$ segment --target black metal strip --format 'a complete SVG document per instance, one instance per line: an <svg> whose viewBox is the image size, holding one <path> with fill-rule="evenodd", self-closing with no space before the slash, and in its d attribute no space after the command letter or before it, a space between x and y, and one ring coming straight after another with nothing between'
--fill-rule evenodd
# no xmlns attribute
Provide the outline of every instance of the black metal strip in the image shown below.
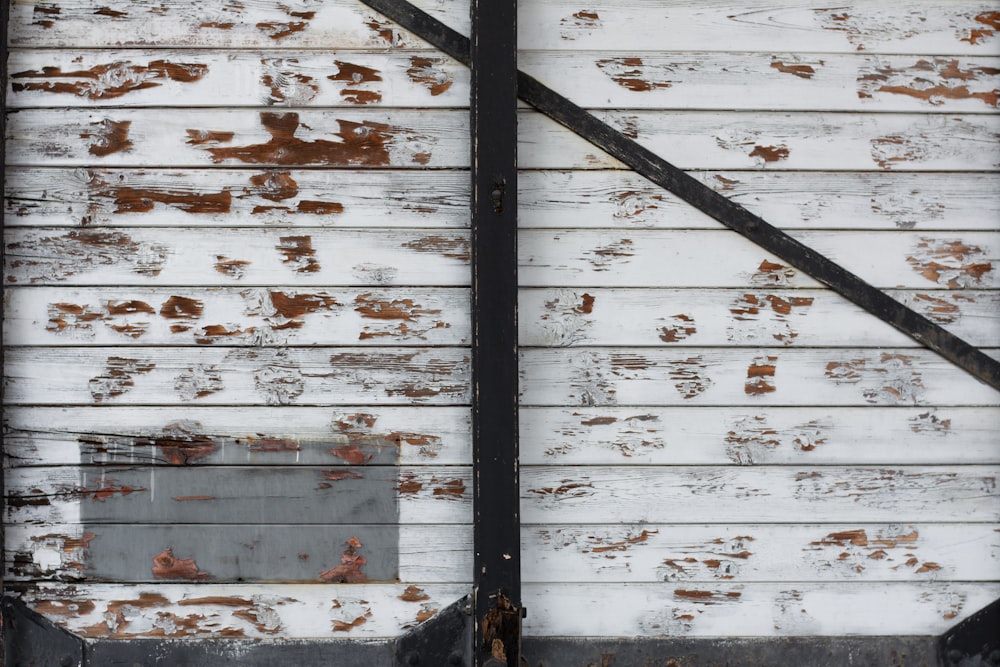
<svg viewBox="0 0 1000 667"><path fill-rule="evenodd" d="M472 0L471 86L470 107L472 194L472 320L474 512L474 666L503 664L520 667L520 538L518 453L517 228L517 121L516 0Z"/></svg>
<svg viewBox="0 0 1000 667"><path fill-rule="evenodd" d="M525 73L518 71L518 96L526 102L624 163L637 172L766 250L828 286L836 292L992 387L1000 391L1000 363L917 312L898 302L852 273L703 184ZM469 40L403 0L361 0L462 63L469 64Z"/></svg>

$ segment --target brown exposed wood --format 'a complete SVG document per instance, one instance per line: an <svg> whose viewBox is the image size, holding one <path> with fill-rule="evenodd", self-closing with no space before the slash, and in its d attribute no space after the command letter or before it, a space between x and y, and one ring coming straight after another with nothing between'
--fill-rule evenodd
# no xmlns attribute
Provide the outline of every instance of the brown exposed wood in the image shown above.
<svg viewBox="0 0 1000 667"><path fill-rule="evenodd" d="M175 557L170 547L153 557L152 575L157 578L197 580L210 578L207 573L200 571L194 559L183 559Z"/></svg>
<svg viewBox="0 0 1000 667"><path fill-rule="evenodd" d="M814 75L816 71L814 67L810 65L787 64L779 60L773 60L769 66L783 73L788 73L804 79L811 79Z"/></svg>
<svg viewBox="0 0 1000 667"><path fill-rule="evenodd" d="M432 96L437 96L448 90L454 84L451 76L442 66L446 61L442 58L419 56L410 56L410 66L407 70L407 74L412 81L427 87Z"/></svg>
<svg viewBox="0 0 1000 667"><path fill-rule="evenodd" d="M208 72L207 65L192 63L174 63L164 60L155 60L143 66L126 61L96 65L84 70L63 71L60 67L45 67L40 70L27 70L10 75L10 79L30 79L25 82L12 82L12 92L31 91L77 95L93 100L118 98L133 91L157 87L165 80L187 83L198 81ZM68 81L55 81L51 79L77 79Z"/></svg>
<svg viewBox="0 0 1000 667"><path fill-rule="evenodd" d="M105 373L94 377L89 381L90 393L95 403L100 403L107 399L111 399L123 395L135 386L135 376L151 372L157 365L148 361L137 359L114 356L108 357Z"/></svg>
<svg viewBox="0 0 1000 667"><path fill-rule="evenodd" d="M670 79L663 78L663 74L669 73L669 69L659 72L645 65L640 57L617 57L619 58L602 59L597 61L597 67L606 74L616 83L620 86L634 92L644 92L657 89L671 87L673 83Z"/></svg>
<svg viewBox="0 0 1000 667"><path fill-rule="evenodd" d="M366 558L358 552L364 546L355 536L346 541L347 547L341 557L341 564L335 567L320 573L319 577L326 582L353 583L362 583L369 580L362 569L366 564Z"/></svg>
<svg viewBox="0 0 1000 667"><path fill-rule="evenodd" d="M130 149L133 145L129 138L129 130L131 126L131 121L113 121L109 119L105 119L90 125L96 129L90 132L81 133L80 137L84 139L92 139L89 148L89 153L98 157L102 157Z"/></svg>
<svg viewBox="0 0 1000 667"><path fill-rule="evenodd" d="M314 273L320 271L320 265L315 256L316 252L312 246L312 237L307 235L295 236L280 237L280 243L276 248L283 253L283 263L290 265L299 273Z"/></svg>

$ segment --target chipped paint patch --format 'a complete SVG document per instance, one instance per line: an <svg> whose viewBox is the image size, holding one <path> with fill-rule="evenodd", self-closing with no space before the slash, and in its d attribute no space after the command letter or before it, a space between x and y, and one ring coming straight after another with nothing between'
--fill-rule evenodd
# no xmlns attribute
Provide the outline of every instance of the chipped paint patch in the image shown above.
<svg viewBox="0 0 1000 667"><path fill-rule="evenodd" d="M215 364L199 364L190 367L178 375L174 384L174 389L181 400L187 402L209 396L225 389L222 372Z"/></svg>
<svg viewBox="0 0 1000 667"><path fill-rule="evenodd" d="M282 262L290 266L298 273L314 273L320 271L320 265L315 256L316 252L312 245L312 237L308 235L288 236L279 238L279 243L275 248L283 254Z"/></svg>
<svg viewBox="0 0 1000 667"><path fill-rule="evenodd" d="M1000 31L1000 11L987 11L979 14L974 17L974 22L973 27L967 29L967 34L960 39L973 45L981 43L994 36L997 31Z"/></svg>
<svg viewBox="0 0 1000 667"><path fill-rule="evenodd" d="M261 395L267 405L287 405L293 403L296 398L305 392L305 380L300 367L289 359L285 350L279 350L269 362L254 370L255 390Z"/></svg>
<svg viewBox="0 0 1000 667"><path fill-rule="evenodd" d="M359 553L363 545L357 537L351 537L346 542L346 548L341 557L341 564L335 567L320 573L319 578L328 583L363 583L369 581L362 568L368 563L365 557Z"/></svg>
<svg viewBox="0 0 1000 667"><path fill-rule="evenodd" d="M695 355L682 360L671 361L668 365L670 369L668 373L670 378L674 382L674 386L678 393L685 399L690 399L699 396L711 387L713 382L705 373L707 367L701 355Z"/></svg>
<svg viewBox="0 0 1000 667"><path fill-rule="evenodd" d="M793 313L798 317L804 316L814 301L813 297L781 296L773 294L745 293L731 302L729 310L733 317L734 322L727 326L727 339L733 342L756 342L762 344L772 344L772 340L787 346L794 343L799 334L793 326ZM771 265L765 262L758 273L760 282L775 278L779 281L787 275L781 272L785 269L779 265Z"/></svg>
<svg viewBox="0 0 1000 667"><path fill-rule="evenodd" d="M174 579L197 580L207 579L210 575L200 570L194 558L186 559L177 558L173 553L172 548L168 548L153 557L152 574L156 579Z"/></svg>
<svg viewBox="0 0 1000 667"><path fill-rule="evenodd" d="M716 136L715 141L718 146L726 150L741 152L754 159L758 167L764 167L769 163L780 161L789 158L790 150L784 143L763 144L760 131L752 130L733 129Z"/></svg>
<svg viewBox="0 0 1000 667"><path fill-rule="evenodd" d="M560 20L560 35L563 40L574 40L578 38L592 34L593 31L602 28L602 22L597 10L588 9L582 9Z"/></svg>
<svg viewBox="0 0 1000 667"><path fill-rule="evenodd" d="M621 240L584 252L584 259L590 263L595 271L602 272L611 270L613 266L629 262L628 258L634 257L634 242L630 239L621 239Z"/></svg>
<svg viewBox="0 0 1000 667"><path fill-rule="evenodd" d="M382 95L378 87L370 85L383 81L381 74L378 70L361 65L335 60L334 64L337 68L337 72L326 77L331 81L343 83L347 86L340 90L340 95L344 100L353 104L361 105L381 102Z"/></svg>
<svg viewBox="0 0 1000 667"><path fill-rule="evenodd" d="M427 309L410 299L381 299L370 293L358 295L355 299L355 310L364 318L387 322L375 326L365 325L359 335L359 340L388 337L406 340L414 339L427 340L427 334L433 330L450 328L450 323L438 320L423 324L425 316L441 315L440 309ZM400 321L395 326L387 327L393 321Z"/></svg>
<svg viewBox="0 0 1000 667"><path fill-rule="evenodd" d="M676 343L685 340L697 332L694 319L691 316L683 314L676 314L666 318L660 318L669 324L659 327L659 337L662 342L667 343Z"/></svg>
<svg viewBox="0 0 1000 667"><path fill-rule="evenodd" d="M801 64L797 62L786 63L775 56L772 56L770 67L782 73L790 74L803 79L812 79L816 72L816 68L810 64ZM816 66L823 66L825 61L819 60Z"/></svg>
<svg viewBox="0 0 1000 667"><path fill-rule="evenodd" d="M667 65L646 65L640 57L618 57L598 60L595 66L620 86L633 92L644 92L659 89L670 88L675 82L670 77L673 73L673 68Z"/></svg>
<svg viewBox="0 0 1000 667"><path fill-rule="evenodd" d="M453 78L451 72L446 68L447 62L445 58L421 56L410 56L410 66L406 71L411 81L428 89L432 96L438 96L447 91L453 85Z"/></svg>
<svg viewBox="0 0 1000 667"><path fill-rule="evenodd" d="M937 57L919 59L912 66L898 68L878 63L861 68L857 78L858 98L869 99L878 94L901 95L924 101L933 106L943 105L947 100L979 99L991 108L997 108L1000 94L1000 69L970 65L963 66L956 57L951 59Z"/></svg>
<svg viewBox="0 0 1000 667"><path fill-rule="evenodd" d="M975 299L960 293L947 294L943 296L932 296L931 294L919 293L913 296L911 307L917 310L930 319L941 324L952 324L962 319L962 311L959 303L975 303Z"/></svg>
<svg viewBox="0 0 1000 667"><path fill-rule="evenodd" d="M438 254L446 258L453 259L466 263L470 261L471 252L469 238L462 236L447 236L433 235L403 243L402 247L412 250L418 253L425 253Z"/></svg>
<svg viewBox="0 0 1000 667"><path fill-rule="evenodd" d="M103 374L94 377L89 380L89 390L94 402L99 403L122 396L134 387L136 376L151 372L156 366L152 361L112 356L107 358L105 370Z"/></svg>
<svg viewBox="0 0 1000 667"><path fill-rule="evenodd" d="M747 395L757 396L776 391L776 387L773 383L773 379L776 374L776 368L777 356L761 356L754 359L749 366L747 370L747 376L744 389Z"/></svg>
<svg viewBox="0 0 1000 667"><path fill-rule="evenodd" d="M943 436L951 434L952 419L941 419L933 412L925 412L909 419L911 431L915 433L932 433Z"/></svg>
<svg viewBox="0 0 1000 667"><path fill-rule="evenodd" d="M657 209L665 200L664 196L649 190L638 191L633 189L614 193L610 198L615 208L613 217L627 220L641 217L646 211Z"/></svg>
<svg viewBox="0 0 1000 667"><path fill-rule="evenodd" d="M27 280L32 283L65 280L80 273L103 266L127 265L134 273L148 277L154 277L159 275L168 257L169 251L167 247L154 242L138 242L122 232L114 231L73 230L61 235L44 237L8 243L6 254L11 272L7 281L12 283Z"/></svg>
<svg viewBox="0 0 1000 667"><path fill-rule="evenodd" d="M912 358L903 354L882 352L878 360L866 358L843 361L831 361L826 366L826 377L838 384L859 385L866 402L874 404L918 404L925 390L920 372L912 367Z"/></svg>
<svg viewBox="0 0 1000 667"><path fill-rule="evenodd" d="M920 536L917 529L910 526L893 525L888 527L875 529L871 534L863 528L834 532L810 543L803 549L814 561L814 566L825 568L834 568L846 576L858 575L873 567L903 570L916 574L926 574L941 570L943 566L931 561L921 561L914 553L920 549Z"/></svg>
<svg viewBox="0 0 1000 667"><path fill-rule="evenodd" d="M306 104L315 98L319 91L318 87L313 78L302 73L296 69L299 63L297 58L265 58L260 61L262 66L261 83L268 91L267 95L262 102L267 105L275 105L298 106Z"/></svg>
<svg viewBox="0 0 1000 667"><path fill-rule="evenodd" d="M245 277L247 268L252 262L245 260L232 259L223 255L217 255L214 267L217 272L234 279L239 280Z"/></svg>
<svg viewBox="0 0 1000 667"><path fill-rule="evenodd" d="M762 287L767 287L778 286L782 287L789 286L798 274L794 268L764 259L754 273L749 274L748 278L750 283L755 286Z"/></svg>
<svg viewBox="0 0 1000 667"><path fill-rule="evenodd" d="M982 248L957 240L951 241L929 238L921 238L914 247L913 254L907 257L907 261L914 270L928 280L951 289L969 288L980 285L985 274L993 271L993 265Z"/></svg>
<svg viewBox="0 0 1000 667"><path fill-rule="evenodd" d="M11 88L14 93L26 91L73 95L93 100L114 99L135 91L157 87L166 81L189 83L199 81L208 71L207 65L192 63L175 63L165 60L154 60L145 65L140 65L127 61L95 65L85 70L64 71L59 67L44 67L40 70L30 70L11 74Z"/></svg>
<svg viewBox="0 0 1000 667"><path fill-rule="evenodd" d="M80 134L80 138L92 140L87 152L97 157L103 157L120 152L127 152L134 146L129 137L129 130L131 126L131 121L115 121L108 119L104 119L90 124L94 129Z"/></svg>
<svg viewBox="0 0 1000 667"><path fill-rule="evenodd" d="M731 422L725 440L727 457L734 463L740 465L750 465L765 464L775 459L778 449L789 449L796 452L812 452L827 441L825 433L833 425L819 420L812 420L780 431L769 424L766 417L758 416L739 416Z"/></svg>
<svg viewBox="0 0 1000 667"><path fill-rule="evenodd" d="M658 576L666 582L693 581L705 578L723 580L731 580L739 576L745 564L754 555L748 548L755 538L748 536L738 536L730 538L715 538L699 544L684 546L679 553L670 553L657 570Z"/></svg>
<svg viewBox="0 0 1000 667"><path fill-rule="evenodd" d="M593 320L582 316L592 314L596 298L588 293L582 293L570 290L558 290L552 293L552 297L544 302L545 312L539 317L542 336L547 346L570 346L586 340L586 330Z"/></svg>
<svg viewBox="0 0 1000 667"><path fill-rule="evenodd" d="M331 605L333 611L332 628L333 632L348 632L366 623L368 619L372 617L372 611L367 600L346 599L333 599Z"/></svg>

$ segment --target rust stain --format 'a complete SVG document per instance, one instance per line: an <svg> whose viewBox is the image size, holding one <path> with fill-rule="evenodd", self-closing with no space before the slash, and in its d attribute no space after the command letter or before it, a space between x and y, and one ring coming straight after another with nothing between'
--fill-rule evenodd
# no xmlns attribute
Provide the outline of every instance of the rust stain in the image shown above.
<svg viewBox="0 0 1000 667"><path fill-rule="evenodd" d="M747 377L745 385L745 394L757 396L776 391L776 386L771 382L776 373L776 356L764 356L753 359L747 370Z"/></svg>
<svg viewBox="0 0 1000 667"><path fill-rule="evenodd" d="M992 37L1000 28L1000 11L988 11L977 15L974 19L979 24L986 26L985 28L970 28L968 36L960 39L974 45L986 40L986 38Z"/></svg>
<svg viewBox="0 0 1000 667"><path fill-rule="evenodd" d="M620 86L634 92L643 92L671 87L674 82L659 75L658 70L663 70L665 74L671 72L669 67L650 67L645 65L640 57L618 57L599 60L595 63L598 68Z"/></svg>
<svg viewBox="0 0 1000 667"><path fill-rule="evenodd" d="M872 98L876 92L908 96L925 101L933 105L941 105L946 100L979 99L991 108L997 107L1000 90L990 89L975 92L969 89L979 78L996 77L1000 72L998 68L970 66L963 70L957 59L934 58L918 60L913 66L898 69L886 66L863 71L857 78L859 99Z"/></svg>
<svg viewBox="0 0 1000 667"><path fill-rule="evenodd" d="M659 328L659 339L665 343L676 343L686 339L697 332L694 320L691 316L683 314L675 314L667 321L671 322L670 326L664 326Z"/></svg>
<svg viewBox="0 0 1000 667"><path fill-rule="evenodd" d="M442 485L434 487L432 492L434 496L459 499L465 494L466 488L462 479L457 479L446 481L440 481L432 478L431 483L433 484L437 483Z"/></svg>
<svg viewBox="0 0 1000 667"><path fill-rule="evenodd" d="M319 576L324 582L347 583L365 583L368 579L362 569L366 564L366 558L358 552L364 545L355 537L350 537L346 543L347 547L341 557L341 564L323 572Z"/></svg>
<svg viewBox="0 0 1000 667"><path fill-rule="evenodd" d="M88 69L64 71L59 67L44 67L40 70L30 70L11 74L11 80L30 79L43 79L43 81L11 82L12 92L27 91L76 95L93 100L117 98L133 91L157 87L167 80L186 83L198 81L209 71L207 65L192 63L174 63L164 60L156 60L142 66L126 61L95 65ZM53 79L77 79L68 81L53 81Z"/></svg>
<svg viewBox="0 0 1000 667"><path fill-rule="evenodd" d="M410 584L398 598L399 599L406 602L422 602L430 599L430 596L426 594L423 590L418 587Z"/></svg>
<svg viewBox="0 0 1000 667"><path fill-rule="evenodd" d="M302 235L300 236L293 236L279 237L279 245L275 246L284 255L282 262L293 267L297 273L317 273L321 267L315 256L316 252L313 247L311 236Z"/></svg>
<svg viewBox="0 0 1000 667"><path fill-rule="evenodd" d="M135 386L135 376L151 372L157 365L149 360L142 360L113 356L107 358L104 374L90 378L89 385L90 392L95 404L123 395Z"/></svg>
<svg viewBox="0 0 1000 667"><path fill-rule="evenodd" d="M301 105L309 102L318 94L319 88L314 82L313 78L294 70L299 61L295 58L279 59L265 59L260 60L264 70L261 76L261 84L270 91L265 102L271 104Z"/></svg>
<svg viewBox="0 0 1000 667"><path fill-rule="evenodd" d="M386 166L390 163L389 147L399 133L410 134L400 128L372 121L357 122L338 119L338 130L335 134L341 141L331 141L320 139L309 141L293 136L301 125L298 113L284 113L260 112L262 126L272 137L265 143L234 147L212 146L206 148L216 164L230 159L250 164L375 166ZM427 152L413 154L413 161L423 164L431 157ZM189 130L189 134L194 133L198 136L204 132Z"/></svg>
<svg viewBox="0 0 1000 667"><path fill-rule="evenodd" d="M749 157L757 157L762 158L764 162L776 162L788 158L790 153L789 149L785 145L773 146L767 146L755 145L753 151L749 153Z"/></svg>
<svg viewBox="0 0 1000 667"><path fill-rule="evenodd" d="M438 96L445 92L452 86L453 82L451 75L444 67L446 61L442 58L421 56L410 56L410 66L407 70L408 77L416 84L425 86L430 92L432 96Z"/></svg>
<svg viewBox="0 0 1000 667"><path fill-rule="evenodd" d="M467 263L470 259L470 243L468 237L458 236L447 236L433 235L406 242L401 246L419 253L439 254L445 257Z"/></svg>
<svg viewBox="0 0 1000 667"><path fill-rule="evenodd" d="M208 144L227 143L233 140L235 133L226 131L201 130L187 129L186 133L188 137L186 144L194 146L200 146Z"/></svg>
<svg viewBox="0 0 1000 667"><path fill-rule="evenodd" d="M968 288L982 284L983 275L993 271L993 263L987 259L987 254L978 246L970 245L958 240L951 241L929 238L921 238L914 249L914 253L906 258L912 269L928 280L951 289Z"/></svg>
<svg viewBox="0 0 1000 667"><path fill-rule="evenodd" d="M152 575L157 578L197 580L207 579L210 575L200 570L194 559L182 559L175 557L171 548L167 548L153 558Z"/></svg>
<svg viewBox="0 0 1000 667"><path fill-rule="evenodd" d="M113 121L108 118L91 124L96 130L81 133L80 138L92 140L88 150L91 155L102 157L131 149L133 145L128 136L132 121Z"/></svg>
<svg viewBox="0 0 1000 667"><path fill-rule="evenodd" d="M245 275L246 269L252 262L244 260L231 259L222 255L217 255L214 267L216 271L235 279L242 279Z"/></svg>
<svg viewBox="0 0 1000 667"><path fill-rule="evenodd" d="M804 79L811 79L814 75L816 71L814 67L810 65L792 64L787 64L777 59L773 59L769 66L781 72L791 74ZM823 66L823 60L818 63Z"/></svg>

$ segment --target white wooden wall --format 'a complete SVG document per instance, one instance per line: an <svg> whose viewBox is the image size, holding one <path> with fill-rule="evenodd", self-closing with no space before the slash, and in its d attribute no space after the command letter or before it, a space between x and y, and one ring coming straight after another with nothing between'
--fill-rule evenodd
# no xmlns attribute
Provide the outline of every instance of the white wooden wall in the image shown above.
<svg viewBox="0 0 1000 667"><path fill-rule="evenodd" d="M395 635L466 592L471 576L469 389L467 71L353 0L227 3L14 1L11 6L5 250L7 581L25 585L33 607L86 636L374 637ZM540 636L936 634L1000 596L999 394L620 165L525 107L520 132L523 569L527 633ZM1000 351L1000 178L1000 13L992 1L869 1L833 8L811 0L708 2L524 0L520 7L520 67L673 162L993 355ZM398 582L328 583L321 574L363 572L379 555L335 537L354 524L333 514L317 519L334 484L392 490L398 524ZM467 3L423 0L420 6L468 35Z"/></svg>

